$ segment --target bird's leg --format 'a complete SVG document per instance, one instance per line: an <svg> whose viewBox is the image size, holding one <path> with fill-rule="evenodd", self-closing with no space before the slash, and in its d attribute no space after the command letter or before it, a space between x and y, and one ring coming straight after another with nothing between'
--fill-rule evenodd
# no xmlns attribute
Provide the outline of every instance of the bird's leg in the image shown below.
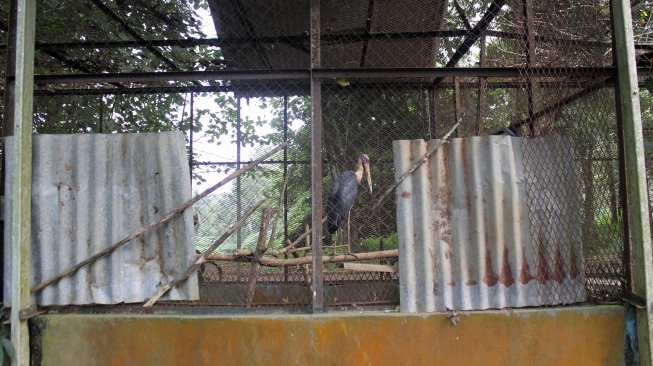
<svg viewBox="0 0 653 366"><path fill-rule="evenodd" d="M359 258L353 253L352 253L350 245L350 212L348 212L347 218L348 216L347 229L348 233L347 240L347 244L348 250L346 254L354 256L358 261Z"/></svg>
<svg viewBox="0 0 653 366"><path fill-rule="evenodd" d="M348 217L347 228L348 233L347 240L348 253L351 253L350 242L350 212L348 212L347 219Z"/></svg>

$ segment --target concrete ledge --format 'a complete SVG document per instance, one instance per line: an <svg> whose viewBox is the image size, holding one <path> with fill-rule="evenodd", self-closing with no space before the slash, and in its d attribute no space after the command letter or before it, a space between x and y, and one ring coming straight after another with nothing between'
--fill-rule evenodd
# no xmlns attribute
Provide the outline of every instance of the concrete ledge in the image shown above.
<svg viewBox="0 0 653 366"><path fill-rule="evenodd" d="M198 315L194 316L132 315L48 315L33 319L33 353L45 365L391 365L624 365L624 349L625 309L619 306L584 307L475 312L459 315L459 323L454 326L446 314L423 314L419 315L350 312L313 315Z"/></svg>

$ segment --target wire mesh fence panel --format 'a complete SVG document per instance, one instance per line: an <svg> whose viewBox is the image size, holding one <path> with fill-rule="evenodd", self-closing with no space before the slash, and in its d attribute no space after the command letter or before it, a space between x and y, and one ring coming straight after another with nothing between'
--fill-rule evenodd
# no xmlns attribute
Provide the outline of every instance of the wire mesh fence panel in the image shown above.
<svg viewBox="0 0 653 366"><path fill-rule="evenodd" d="M202 192L286 140L292 143L264 162L194 204L196 251L205 251L255 203L264 198L277 212L272 214L265 247L261 247L262 208L220 245L200 270L201 305L311 307L313 287L311 229L313 224L311 194L312 184L321 179L324 217L328 216L330 188L344 171L354 172L355 200L336 226L326 220L322 227L324 299L326 307L393 306L399 303L397 203L394 194L383 195L395 182L392 145L395 140L439 139L458 122L453 139L511 133L522 139L527 173L529 218L536 262L544 281L561 282L537 294L566 304L585 292L590 300L613 300L630 285L628 246L624 246L623 167L620 162L609 0L556 1L512 0L322 1L318 10L319 44L311 44L311 11L309 1L207 0L175 1L64 0L37 4L34 109L34 133L44 134L125 133L179 131L185 132L194 194ZM651 18L647 0L632 5L638 67L651 67ZM651 76L640 76L646 157L650 161ZM321 109L322 141L312 141L311 110L319 103ZM372 182L370 193L364 168L355 176L362 154L366 155ZM0 16L6 29L9 23L9 2L0 3ZM320 100L310 100L311 81L322 83ZM583 290L565 285L564 277L586 282ZM311 50L320 52L320 68L311 69ZM323 177L311 177L311 164L321 163ZM311 149L321 149L322 162L311 162ZM8 44L8 33L0 31L0 43ZM6 58L7 47L0 49L0 60ZM557 141L546 148L540 141ZM276 217L275 235L269 238Z"/></svg>

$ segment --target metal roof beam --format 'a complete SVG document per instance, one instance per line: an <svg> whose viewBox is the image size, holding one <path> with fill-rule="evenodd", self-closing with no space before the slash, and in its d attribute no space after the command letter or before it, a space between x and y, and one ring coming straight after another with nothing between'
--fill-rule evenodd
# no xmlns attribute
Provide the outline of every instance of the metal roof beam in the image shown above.
<svg viewBox="0 0 653 366"><path fill-rule="evenodd" d="M223 47L233 45L246 45L251 43L270 44L286 44L306 52L310 51L303 45L309 41L308 35L289 35L287 36L259 36L206 38L201 39L197 38L154 40L113 41L84 41L53 43L39 43L35 47L38 51L53 50L57 51L75 49L144 48L148 46L157 47L180 47L184 48L202 46ZM363 34L322 35L322 42L340 43L379 40L420 39L464 37L469 36L472 32L471 30L457 29L459 30L445 30L422 32L402 32ZM611 47L610 42L593 41L542 36L535 36L535 40L539 43L553 43L563 45L602 47ZM485 30L485 34L490 37L513 39L523 39L523 34L491 30ZM653 45L644 44L635 46L639 49L653 49ZM0 51L6 50L6 45L0 45Z"/></svg>
<svg viewBox="0 0 653 366"><path fill-rule="evenodd" d="M445 66L445 68L454 68L462 58L469 50L474 43L479 39L481 35L489 26L506 2L506 0L494 0L484 15L466 37L449 61ZM433 81L433 85L436 86L443 81L444 77L438 77Z"/></svg>
<svg viewBox="0 0 653 366"><path fill-rule="evenodd" d="M137 83L162 82L175 82L195 80L223 80L227 81L250 80L295 80L310 79L312 74L314 79L359 78L377 78L381 79L404 78L436 78L457 77L499 77L503 78L547 75L552 78L566 76L580 78L592 78L613 76L615 72L615 67L604 67L600 68L592 67L544 67L521 68L413 68L409 69L393 68L345 69L323 69L249 70L233 71L229 70L176 72L133 73L72 74L56 75L35 75L35 84L68 84L122 82ZM643 74L653 72L651 68L640 68Z"/></svg>
<svg viewBox="0 0 653 366"><path fill-rule="evenodd" d="M130 25L123 20L109 8L103 3L99 0L91 0L92 3L99 9L108 17L112 20L119 24L121 28L136 40L139 41L146 41L137 32L132 29ZM153 54L163 62L171 68L176 71L182 70L171 60L164 55L155 47L150 45L146 45L145 48ZM197 85L202 85L195 81L191 81Z"/></svg>

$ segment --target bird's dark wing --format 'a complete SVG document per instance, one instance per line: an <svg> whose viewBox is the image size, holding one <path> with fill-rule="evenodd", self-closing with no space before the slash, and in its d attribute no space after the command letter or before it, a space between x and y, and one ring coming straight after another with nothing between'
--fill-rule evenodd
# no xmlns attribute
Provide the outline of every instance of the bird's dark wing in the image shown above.
<svg viewBox="0 0 653 366"><path fill-rule="evenodd" d="M338 228L345 217L353 205L357 195L358 183L355 173L351 171L346 171L337 177L332 186L329 193L327 205L327 228L330 233L334 233Z"/></svg>

